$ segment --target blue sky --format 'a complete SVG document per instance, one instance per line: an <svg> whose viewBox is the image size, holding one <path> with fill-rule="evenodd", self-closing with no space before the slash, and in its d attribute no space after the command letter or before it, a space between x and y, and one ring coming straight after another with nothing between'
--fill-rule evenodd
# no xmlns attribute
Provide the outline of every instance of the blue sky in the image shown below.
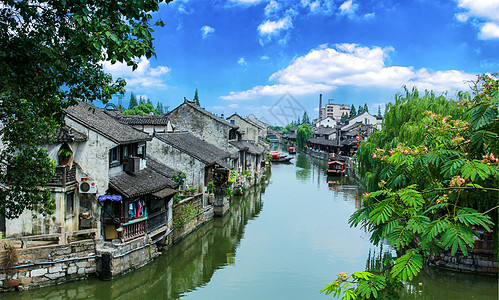
<svg viewBox="0 0 499 300"><path fill-rule="evenodd" d="M393 100L396 93L402 91L402 86L416 86L421 90L430 89L454 97L457 90L466 90L476 74L499 71L499 0L416 0L412 1L358 0L285 0L224 0L177 0L168 4L162 4L152 20L161 19L167 24L163 28L157 27L154 33L157 58L139 59L139 68L134 72L124 65L104 63L105 70L128 81L127 91L150 98L156 106L157 101L171 109L179 105L185 97L191 100L197 87L202 106L216 114L228 116L235 112L243 116L253 114L272 124L286 123L306 110L310 117L317 118L319 94L323 94L323 102L334 99L332 103L361 105L367 103L372 113L377 113L379 107ZM279 117L284 108L295 107L292 114L287 113L285 118ZM128 93L123 102L126 107L130 97Z"/></svg>

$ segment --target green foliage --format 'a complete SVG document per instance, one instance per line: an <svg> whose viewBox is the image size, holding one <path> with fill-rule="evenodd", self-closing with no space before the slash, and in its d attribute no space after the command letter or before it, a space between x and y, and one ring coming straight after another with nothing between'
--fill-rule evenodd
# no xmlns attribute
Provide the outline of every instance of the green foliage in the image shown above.
<svg viewBox="0 0 499 300"><path fill-rule="evenodd" d="M66 1L32 0L7 0L2 2L0 17L0 92L1 105L0 117L3 127L2 141L5 146L0 153L0 159L6 168L5 173L0 176L0 213L9 218L17 217L25 209L40 210L43 214L52 211L52 202L49 191L43 188L52 177L55 166L51 161L46 151L37 150L41 146L51 142L50 136L64 123L64 109L81 101L91 101L98 99L105 103L111 99L112 95L124 93L125 80L121 79L113 80L111 76L103 71L103 61L125 63L135 69L137 65L137 59L142 56L153 57L151 13L159 9L159 0L119 1L103 0L90 2L78 0ZM162 21L155 24L162 25Z"/></svg>
<svg viewBox="0 0 499 300"><path fill-rule="evenodd" d="M188 223L190 221L197 215L198 211L194 206L191 202L187 203L177 204L173 206L173 224L174 228L183 229L184 225Z"/></svg>
<svg viewBox="0 0 499 300"><path fill-rule="evenodd" d="M158 115L160 114L158 110L154 108L152 104L139 104L132 109L130 110L126 110L122 112L125 115L150 115L151 113L154 115Z"/></svg>
<svg viewBox="0 0 499 300"><path fill-rule="evenodd" d="M287 134L291 132L291 129L292 131L295 127L295 125L293 124L288 124L282 131L283 134Z"/></svg>
<svg viewBox="0 0 499 300"><path fill-rule="evenodd" d="M157 105L156 109L158 113L159 114L161 115L165 113L164 108L161 102L158 102Z"/></svg>
<svg viewBox="0 0 499 300"><path fill-rule="evenodd" d="M356 116L357 114L357 112L354 105L352 104L350 109L350 113L348 118L352 118Z"/></svg>
<svg viewBox="0 0 499 300"><path fill-rule="evenodd" d="M416 90L406 91L405 97L397 96L395 105L388 105L383 130L373 133L366 142L362 144L358 156L360 173L369 192L363 197L363 206L349 218L350 226L362 226L371 233L370 241L377 245L384 241L397 250L398 256L397 260L384 259L382 269L377 272L371 272L373 276L364 275L350 281L354 288L345 285L338 279L322 291L341 292L351 298L383 298L385 290L394 289L403 281L410 281L421 271L425 258L442 253L468 255L468 249L473 248L477 234L475 227L485 231L498 230L498 210L499 150L497 136L499 131L497 77L484 75L475 82L474 97L460 93L458 103L427 91L422 98ZM372 290L366 278L372 279L378 274L385 279L386 286L378 285L379 290Z"/></svg>
<svg viewBox="0 0 499 300"><path fill-rule="evenodd" d="M312 130L309 124L303 124L299 126L298 127L296 131L296 141L298 149L304 149L304 148L308 142L309 138L313 136Z"/></svg>
<svg viewBox="0 0 499 300"><path fill-rule="evenodd" d="M302 124L309 124L309 125L311 124L310 119L306 111L305 110L302 118Z"/></svg>
<svg viewBox="0 0 499 300"><path fill-rule="evenodd" d="M196 88L193 100L198 106L200 105L198 93L198 89Z"/></svg>
<svg viewBox="0 0 499 300"><path fill-rule="evenodd" d="M346 121L349 117L349 115L345 112L344 112L341 117L340 122L342 123Z"/></svg>
<svg viewBox="0 0 499 300"><path fill-rule="evenodd" d="M132 92L130 97L130 101L129 108L127 109L131 110L138 105L136 97L134 93Z"/></svg>

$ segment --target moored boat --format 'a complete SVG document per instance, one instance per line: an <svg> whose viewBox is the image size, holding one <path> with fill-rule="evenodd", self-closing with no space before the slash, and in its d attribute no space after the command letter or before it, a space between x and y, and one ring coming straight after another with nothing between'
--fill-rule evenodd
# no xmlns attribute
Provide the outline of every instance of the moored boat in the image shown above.
<svg viewBox="0 0 499 300"><path fill-rule="evenodd" d="M288 162L294 157L289 157L280 152L276 151L271 151L270 154L272 156L271 159L272 162Z"/></svg>
<svg viewBox="0 0 499 300"><path fill-rule="evenodd" d="M345 163L343 163L337 160L333 160L328 163L327 175L330 176L340 176L344 175L345 171Z"/></svg>
<svg viewBox="0 0 499 300"><path fill-rule="evenodd" d="M289 154L296 154L296 147L292 146L291 145L288 149Z"/></svg>

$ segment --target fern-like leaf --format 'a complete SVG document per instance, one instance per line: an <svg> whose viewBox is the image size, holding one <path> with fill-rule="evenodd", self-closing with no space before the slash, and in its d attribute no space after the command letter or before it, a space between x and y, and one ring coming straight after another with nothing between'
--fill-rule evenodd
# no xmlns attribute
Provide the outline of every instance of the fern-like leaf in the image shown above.
<svg viewBox="0 0 499 300"><path fill-rule="evenodd" d="M405 254L397 259L395 264L391 272L391 274L393 277L403 281L409 281L420 272L423 264L423 259L422 255L418 253L417 249L409 249Z"/></svg>

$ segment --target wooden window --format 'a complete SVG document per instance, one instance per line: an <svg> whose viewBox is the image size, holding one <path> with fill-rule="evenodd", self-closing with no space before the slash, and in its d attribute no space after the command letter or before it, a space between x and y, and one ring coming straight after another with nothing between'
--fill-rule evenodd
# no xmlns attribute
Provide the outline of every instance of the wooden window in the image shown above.
<svg viewBox="0 0 499 300"><path fill-rule="evenodd" d="M66 216L73 215L74 211L74 191L71 191L66 193L66 201L65 205L66 207L65 212L66 210Z"/></svg>

